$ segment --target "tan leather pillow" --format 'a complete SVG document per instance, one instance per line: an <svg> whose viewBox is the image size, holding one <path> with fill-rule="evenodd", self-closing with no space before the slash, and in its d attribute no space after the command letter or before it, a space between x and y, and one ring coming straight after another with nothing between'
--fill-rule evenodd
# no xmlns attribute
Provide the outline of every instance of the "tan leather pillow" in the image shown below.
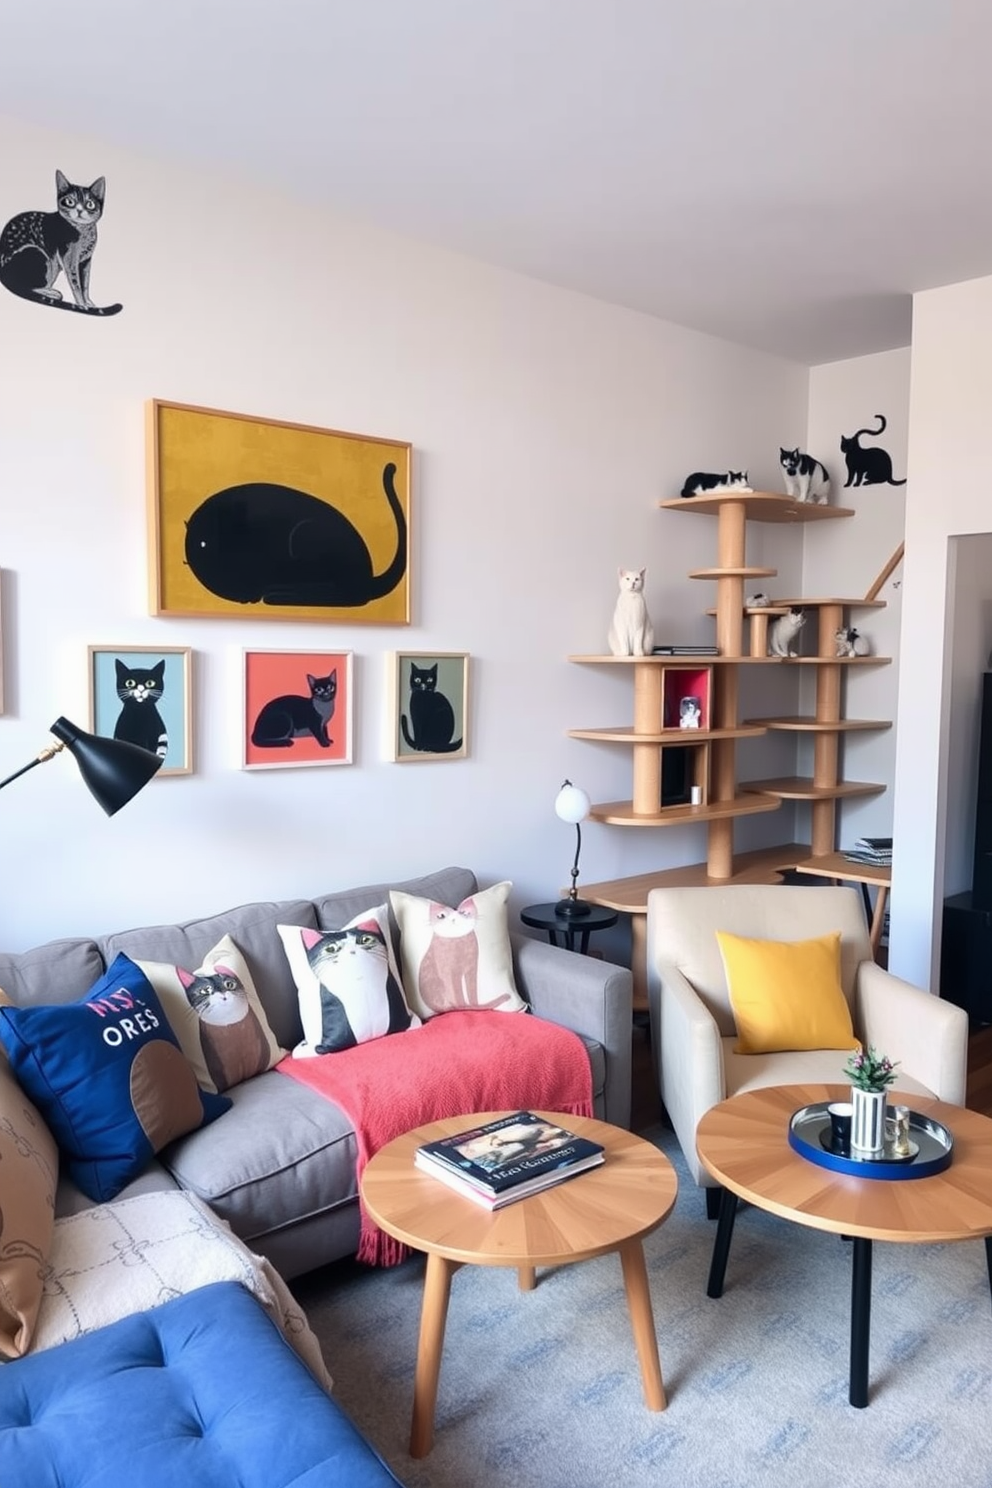
<svg viewBox="0 0 992 1488"><path fill-rule="evenodd" d="M53 1238L54 1198L58 1172L58 1158L55 1140L37 1109L21 1089L5 1058L0 1059L0 1355L11 1358L24 1354L30 1346L42 1297L43 1275ZM11 1000L0 994L5 1005Z"/></svg>

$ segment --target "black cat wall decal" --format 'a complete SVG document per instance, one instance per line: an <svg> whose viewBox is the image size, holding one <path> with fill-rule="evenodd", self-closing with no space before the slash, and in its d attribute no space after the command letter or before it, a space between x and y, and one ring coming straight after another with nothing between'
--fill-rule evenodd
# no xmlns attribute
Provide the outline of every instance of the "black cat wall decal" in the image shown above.
<svg viewBox="0 0 992 1488"><path fill-rule="evenodd" d="M860 436L879 437L888 425L884 415L878 414L874 416L880 425L875 431L864 427L851 436L841 436L840 448L845 457L847 468L845 487L879 484L901 485L906 484L906 479L894 481L892 461L888 451L880 447L863 447L860 443Z"/></svg>
<svg viewBox="0 0 992 1488"><path fill-rule="evenodd" d="M110 316L121 312L122 305L95 306L90 294L90 276L97 239L97 225L104 211L106 191L105 177L98 177L89 187L71 183L60 170L56 171L56 211L23 211L11 218L0 233L0 283L14 295L38 304L94 316ZM62 274L73 298L69 302L55 285Z"/></svg>
<svg viewBox="0 0 992 1488"><path fill-rule="evenodd" d="M375 574L367 543L348 517L322 499L293 487L256 481L229 487L209 495L188 519L185 537L185 560L200 583L213 594L233 602L291 606L361 607L391 593L400 583L407 569L407 526L404 511L394 488L395 463L385 464L381 483L396 524L396 553L383 573Z"/></svg>

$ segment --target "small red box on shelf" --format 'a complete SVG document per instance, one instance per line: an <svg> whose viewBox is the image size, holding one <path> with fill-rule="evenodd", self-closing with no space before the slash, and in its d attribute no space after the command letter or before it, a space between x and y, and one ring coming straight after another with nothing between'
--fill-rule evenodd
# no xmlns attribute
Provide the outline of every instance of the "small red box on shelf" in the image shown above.
<svg viewBox="0 0 992 1488"><path fill-rule="evenodd" d="M663 728L678 728L688 731L710 729L710 719L712 668L702 668L698 670L680 669L668 669L665 674L663 696Z"/></svg>

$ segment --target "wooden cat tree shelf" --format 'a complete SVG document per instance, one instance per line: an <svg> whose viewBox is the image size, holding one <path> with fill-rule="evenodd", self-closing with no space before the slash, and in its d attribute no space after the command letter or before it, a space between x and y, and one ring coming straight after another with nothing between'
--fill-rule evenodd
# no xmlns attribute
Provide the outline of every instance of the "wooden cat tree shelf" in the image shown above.
<svg viewBox="0 0 992 1488"><path fill-rule="evenodd" d="M632 751L632 800L593 805L591 819L622 827L659 827L706 823L708 839L706 862L582 886L582 898L631 915L635 1008L646 1008L646 916L648 892L654 887L780 882L782 873L807 861L835 861L837 801L882 793L885 785L840 779L839 742L843 733L890 728L888 720L855 720L842 718L842 679L846 668L887 665L890 657L836 657L834 636L850 609L880 607L885 601L850 598L775 598L768 607L744 608L744 580L775 577L777 570L746 564L745 545L746 521L805 524L851 517L854 509L801 502L777 492L711 494L661 501L660 508L718 517L717 566L689 573L690 578L716 582L716 656L622 657L574 654L569 661L585 665L629 667L633 682L633 726L569 730L569 737L624 745ZM815 710L813 715L739 719L739 668L754 665L815 668ZM737 778L736 744L739 739L760 736L772 730L813 736L813 775L740 782ZM733 825L735 818L776 810L784 800L810 802L810 843L787 843L754 852L734 854ZM768 623L776 615L800 605L817 613L816 646L812 655L789 658L767 656ZM700 804L663 804L663 751L676 747L689 750L689 779L699 788ZM706 697L702 725L698 730L680 729L672 706L687 690Z"/></svg>

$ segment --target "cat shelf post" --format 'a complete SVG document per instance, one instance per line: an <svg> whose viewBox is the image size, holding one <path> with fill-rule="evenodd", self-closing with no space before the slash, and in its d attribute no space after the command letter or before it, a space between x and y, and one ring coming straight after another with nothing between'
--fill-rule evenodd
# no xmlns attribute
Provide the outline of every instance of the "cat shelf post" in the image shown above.
<svg viewBox="0 0 992 1488"><path fill-rule="evenodd" d="M632 810L635 815L656 816L660 808L662 791L662 767L661 750L656 742L634 742L632 748ZM634 705L633 732L636 740L637 735L656 736L663 725L663 669L654 663L634 661Z"/></svg>
<svg viewBox="0 0 992 1488"><path fill-rule="evenodd" d="M834 723L841 719L841 665L833 659L817 667L815 716L818 723ZM813 790L833 788L839 780L839 759L840 737L839 732L825 731L814 734ZM832 853L836 846L837 803L835 796L823 799L814 799L811 806L811 856L817 856ZM836 657L835 633L844 623L844 607L837 602L818 606L818 633L817 656L830 659Z"/></svg>

